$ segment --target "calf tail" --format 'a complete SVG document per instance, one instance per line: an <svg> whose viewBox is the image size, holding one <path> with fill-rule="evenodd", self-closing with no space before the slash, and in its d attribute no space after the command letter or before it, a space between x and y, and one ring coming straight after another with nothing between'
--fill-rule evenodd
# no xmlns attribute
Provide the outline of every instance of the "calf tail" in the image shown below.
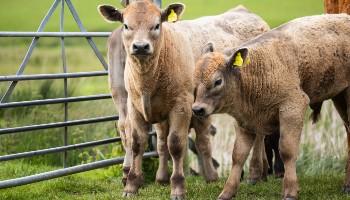
<svg viewBox="0 0 350 200"><path fill-rule="evenodd" d="M318 121L321 111L322 105L322 103L324 102L320 102L320 103L311 104L310 106L312 110L311 118L314 124L315 123Z"/></svg>

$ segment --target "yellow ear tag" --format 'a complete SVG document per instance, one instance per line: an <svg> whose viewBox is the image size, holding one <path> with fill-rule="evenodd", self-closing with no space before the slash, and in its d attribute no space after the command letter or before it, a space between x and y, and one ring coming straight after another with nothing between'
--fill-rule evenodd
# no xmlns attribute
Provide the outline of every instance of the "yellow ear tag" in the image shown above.
<svg viewBox="0 0 350 200"><path fill-rule="evenodd" d="M173 9L171 9L170 14L168 16L168 22L176 22L178 18L177 15Z"/></svg>
<svg viewBox="0 0 350 200"><path fill-rule="evenodd" d="M235 58L235 60L233 64L234 66L238 67L242 67L243 65L243 59L240 52L238 52Z"/></svg>

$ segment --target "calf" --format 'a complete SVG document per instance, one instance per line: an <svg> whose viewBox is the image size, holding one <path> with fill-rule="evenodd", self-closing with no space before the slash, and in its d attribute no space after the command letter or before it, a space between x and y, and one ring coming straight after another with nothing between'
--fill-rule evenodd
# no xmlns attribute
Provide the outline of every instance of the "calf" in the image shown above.
<svg viewBox="0 0 350 200"><path fill-rule="evenodd" d="M283 199L296 199L298 191L297 175L295 167L305 111L308 105L315 108L320 107L324 100L331 99L344 122L348 136L349 142L350 90L350 16L345 14L338 15L324 15L299 18L259 36L252 40L241 45L233 50L229 57L217 52L208 53L199 60L196 67L195 76L197 88L197 94L193 109L197 114L199 109L202 117L215 113L228 113L236 118L240 127L238 132L233 151L231 172L219 199L230 199L236 194L239 183L239 177L244 163L255 140L258 136L280 131L279 151L284 164L285 172L283 182ZM348 159L344 188L345 192L350 192L350 168Z"/></svg>
<svg viewBox="0 0 350 200"><path fill-rule="evenodd" d="M191 122L196 132L196 145L203 160L204 172L207 181L216 180L217 174L211 161L211 152L209 138L210 118L192 117L191 106L194 100L194 90L193 77L195 61L201 54L202 45L211 40L220 49L227 48L227 41L237 45L267 30L267 24L257 16L240 7L217 16L201 18L193 21L183 21L173 24L165 21L177 21L185 7L181 4L172 4L162 11L150 1L136 1L129 4L126 9L121 11L107 5L98 7L101 13L108 21L119 21L123 23L123 28L114 32L109 42L118 44L122 41L123 45L113 45L121 47L114 50L118 51L125 47L126 56L124 76L127 98L121 98L122 103L127 102L127 108L124 113L127 118L123 124L126 136L130 133L132 137L131 151L132 157L131 166L124 191L124 196L129 196L137 192L143 181L141 162L148 130L151 124L155 124L158 140L158 149L160 164L156 176L166 179L167 171L166 164L170 152L173 162L173 173L171 177L171 196L175 199L182 199L185 193L184 186L183 159L186 152L187 135ZM117 88L123 88L123 82L114 79L112 74L109 81ZM124 56L114 51L109 51L109 58L114 57L120 58ZM121 77L123 73L122 69L110 69L117 77ZM117 41L112 41L114 34ZM125 64L118 62L119 67Z"/></svg>

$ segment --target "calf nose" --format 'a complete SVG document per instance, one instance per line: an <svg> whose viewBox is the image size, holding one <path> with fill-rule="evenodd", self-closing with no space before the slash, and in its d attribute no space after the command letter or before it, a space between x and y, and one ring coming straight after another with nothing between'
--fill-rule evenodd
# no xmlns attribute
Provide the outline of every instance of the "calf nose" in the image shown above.
<svg viewBox="0 0 350 200"><path fill-rule="evenodd" d="M192 109L193 113L198 116L204 116L205 114L205 109L203 107L197 106L193 106Z"/></svg>
<svg viewBox="0 0 350 200"><path fill-rule="evenodd" d="M138 43L134 43L132 47L134 52L137 54L139 53L140 54L148 53L150 49L150 47L149 43L141 42L136 42Z"/></svg>

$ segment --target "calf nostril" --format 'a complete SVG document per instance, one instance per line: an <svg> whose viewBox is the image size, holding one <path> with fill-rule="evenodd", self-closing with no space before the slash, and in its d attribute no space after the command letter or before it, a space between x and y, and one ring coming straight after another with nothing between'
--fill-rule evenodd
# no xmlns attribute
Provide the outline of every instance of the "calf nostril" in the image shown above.
<svg viewBox="0 0 350 200"><path fill-rule="evenodd" d="M144 46L144 50L150 50L150 45L149 44L145 44Z"/></svg>
<svg viewBox="0 0 350 200"><path fill-rule="evenodd" d="M138 50L139 49L138 45L134 44L132 46L133 50Z"/></svg>
<svg viewBox="0 0 350 200"><path fill-rule="evenodd" d="M205 109L203 108L197 108L199 107L195 108L192 109L195 115L200 116L204 116L205 114Z"/></svg>

